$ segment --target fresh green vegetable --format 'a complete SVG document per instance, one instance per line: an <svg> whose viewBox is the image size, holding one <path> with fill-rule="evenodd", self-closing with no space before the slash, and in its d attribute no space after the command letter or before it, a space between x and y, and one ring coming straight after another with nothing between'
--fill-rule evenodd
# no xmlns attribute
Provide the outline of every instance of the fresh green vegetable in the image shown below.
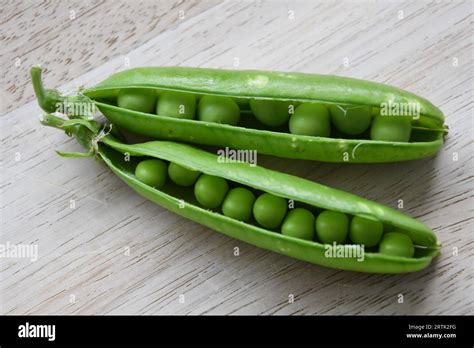
<svg viewBox="0 0 474 348"><path fill-rule="evenodd" d="M292 134L312 136L328 137L331 133L330 120L328 109L324 105L305 103L297 107L294 113L290 118L289 123L289 129Z"/></svg>
<svg viewBox="0 0 474 348"><path fill-rule="evenodd" d="M156 159L151 159L140 162L137 166L135 172L135 176L142 182L157 189L161 188L165 184L167 176L167 166L162 160Z"/></svg>
<svg viewBox="0 0 474 348"><path fill-rule="evenodd" d="M33 67L31 71L33 85L40 105L46 112L54 112L63 103L75 105L93 104L115 125L122 129L150 137L237 149L255 149L258 153L288 158L305 159L332 162L365 163L390 162L417 159L434 155L443 144L443 137L447 130L442 112L427 100L398 88L372 82L335 76L258 71L244 71L173 67L136 68L116 73L95 87L83 89L77 96L61 96L57 91L44 89L41 80L41 68ZM154 90L159 97L158 109L167 105L175 117L168 117L161 114L138 112L115 101L123 93L128 93L133 89ZM419 117L406 117L404 122L389 121L380 116L389 104L389 111L396 110L391 106L418 105ZM331 105L331 119L337 131L328 135L326 122L321 110L317 111L318 117L309 117L304 107L294 116L295 108L302 104ZM199 100L198 119L191 119L194 97ZM185 118L175 114L177 105L185 105ZM75 108L70 108L69 117L80 117ZM153 98L143 95L144 104L151 103ZM165 101L171 90L173 98L169 103ZM370 129L371 137L361 131ZM376 116L374 120L371 116L369 110Z"/></svg>
<svg viewBox="0 0 474 348"><path fill-rule="evenodd" d="M240 221L248 221L252 217L252 213L253 205L255 201L255 196L249 189L241 187L237 187L229 191L229 192L225 198L222 207L222 211L224 215Z"/></svg>
<svg viewBox="0 0 474 348"><path fill-rule="evenodd" d="M172 162L168 165L168 174L171 180L178 185L187 187L188 186L193 186L200 174L200 172L185 167Z"/></svg>
<svg viewBox="0 0 474 348"><path fill-rule="evenodd" d="M412 127L410 118L405 116L380 116L376 116L371 128L371 140L377 140L391 142L408 142L410 138L411 132Z"/></svg>
<svg viewBox="0 0 474 348"><path fill-rule="evenodd" d="M335 243L340 244L344 243L348 234L349 220L346 214L336 211L326 210L319 214L316 220L316 233L319 240L324 243L329 244Z"/></svg>
<svg viewBox="0 0 474 348"><path fill-rule="evenodd" d="M257 198L254 204L253 209L253 213L256 220L259 224L266 228L271 229L275 229L279 227L285 216L287 209L287 203L284 198L278 197L269 193L264 193Z"/></svg>
<svg viewBox="0 0 474 348"><path fill-rule="evenodd" d="M133 89L122 89L119 93L117 97L117 103L118 107L145 113L153 113L156 103L156 94L155 90L151 89L145 89L135 88Z"/></svg>
<svg viewBox="0 0 474 348"><path fill-rule="evenodd" d="M309 210L302 208L294 208L287 214L281 228L281 233L285 235L306 240L313 240L314 236L314 231L315 219L313 215Z"/></svg>
<svg viewBox="0 0 474 348"><path fill-rule="evenodd" d="M221 204L229 188L229 187L225 179L219 177L206 174L202 174L197 181L194 188L194 191L196 199L202 206L209 209L213 209L218 208Z"/></svg>
<svg viewBox="0 0 474 348"><path fill-rule="evenodd" d="M336 128L343 133L351 135L358 135L362 133L370 127L372 115L372 108L369 106L354 106L348 107L337 105L331 105L330 109L331 115L331 119Z"/></svg>
<svg viewBox="0 0 474 348"><path fill-rule="evenodd" d="M425 268L439 252L440 247L433 232L430 228L398 211L354 195L306 180L260 167L253 167L243 163L233 163L219 164L215 155L188 145L164 141L154 141L136 144L125 144L110 134L104 135L111 129L91 120L79 119L65 120L52 115L46 115L41 123L58 128L75 137L86 149L87 153L70 153L58 152L61 156L72 157L97 156L124 182L144 197L178 214L239 240L295 258L327 267L364 272L387 273L413 272ZM380 221L388 229L403 231L403 236L411 241L416 250L415 254L396 251L397 256L393 256L395 250L402 249L388 232L379 245L365 252L363 260L353 257L332 257L327 254L332 245L324 243L335 240L334 231L339 229L344 216L361 216ZM192 188L180 187L169 181L159 190L142 181L135 174L137 166L151 158L175 164L203 173L195 184L196 200ZM221 213L217 206L223 207L228 185L262 193L253 205L253 217L244 222ZM313 210L329 209L330 217L326 211L318 216L319 222L327 219L323 232L328 236L324 242L319 234L317 240L303 239L295 226L298 219L303 223L301 231L308 232L306 218L299 219L295 208L286 214L287 199ZM283 220L282 233L263 226L262 222L272 226L279 226L278 220ZM314 227L318 233L318 226L317 221ZM330 225L335 226L334 230L328 229ZM339 244L343 247L353 245ZM246 202L247 209L251 204ZM347 223L345 229L347 235Z"/></svg>
<svg viewBox="0 0 474 348"><path fill-rule="evenodd" d="M270 127L277 127L282 125L286 123L289 119L292 106L294 109L294 104L288 101L268 100L250 99L250 107L256 118L263 124Z"/></svg>
<svg viewBox="0 0 474 348"><path fill-rule="evenodd" d="M196 99L194 94L180 92L170 91L165 91L159 98L158 103L156 107L156 115L170 117L181 119L194 119L195 115L196 105Z"/></svg>
<svg viewBox="0 0 474 348"><path fill-rule="evenodd" d="M349 236L351 241L357 244L362 244L367 247L371 247L375 246L379 243L383 233L383 224L379 221L356 216L352 218L350 225L350 232Z"/></svg>
<svg viewBox="0 0 474 348"><path fill-rule="evenodd" d="M201 121L232 125L237 125L240 119L240 110L237 104L231 98L225 97L207 96L203 96L199 104L199 118Z"/></svg>
<svg viewBox="0 0 474 348"><path fill-rule="evenodd" d="M397 232L389 232L384 235L380 243L379 250L380 254L393 256L404 257L408 258L413 257L415 251L413 243L411 239L407 235Z"/></svg>

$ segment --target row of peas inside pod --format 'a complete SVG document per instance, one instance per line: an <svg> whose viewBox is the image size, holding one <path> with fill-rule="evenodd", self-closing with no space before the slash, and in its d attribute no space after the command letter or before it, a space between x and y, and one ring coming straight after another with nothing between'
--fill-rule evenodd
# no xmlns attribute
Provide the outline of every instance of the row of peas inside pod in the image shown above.
<svg viewBox="0 0 474 348"><path fill-rule="evenodd" d="M257 226L276 233L324 244L357 244L364 245L367 251L388 255L406 257L413 257L416 252L412 241L407 235L388 226L379 221L357 216L350 216L340 212L322 209L295 202L295 207L290 210L288 200L266 192L258 192L250 187L246 187L216 176L210 175L186 168L173 162L168 162L158 159L146 159L138 163L135 170L135 176L139 181L156 189L167 192L172 185L184 189L188 194L183 194L189 204L195 204L205 209L211 210L237 220Z"/></svg>
<svg viewBox="0 0 474 348"><path fill-rule="evenodd" d="M381 115L379 108L368 106L360 106L342 105L307 102L296 102L280 100L233 98L224 96L206 95L196 95L192 93L141 88L129 88L121 90L117 97L116 104L121 108L168 117L218 123L249 128L266 129L273 131L288 132L292 134L309 136L358 139L366 139L395 142L409 142L412 128L412 116L389 116Z"/></svg>

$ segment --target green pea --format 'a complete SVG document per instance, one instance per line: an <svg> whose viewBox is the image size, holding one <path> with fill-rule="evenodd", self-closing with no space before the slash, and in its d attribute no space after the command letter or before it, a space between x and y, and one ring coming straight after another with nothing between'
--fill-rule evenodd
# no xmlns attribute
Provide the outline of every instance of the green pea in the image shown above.
<svg viewBox="0 0 474 348"><path fill-rule="evenodd" d="M232 125L237 125L240 119L240 110L238 106L234 100L228 97L207 95L202 97L199 103L199 118L201 121Z"/></svg>
<svg viewBox="0 0 474 348"><path fill-rule="evenodd" d="M330 124L330 119L328 110L324 105L305 103L297 107L293 115L291 115L289 122L289 129L292 134L314 136L329 137L331 131Z"/></svg>
<svg viewBox="0 0 474 348"><path fill-rule="evenodd" d="M257 119L263 124L267 126L273 127L277 127L285 124L288 120L291 112L294 106L292 102L288 101L261 100L256 99L252 99L250 102L250 106L251 110Z"/></svg>
<svg viewBox="0 0 474 348"><path fill-rule="evenodd" d="M346 239L348 233L349 225L349 218L344 213L328 210L326 210L319 214L316 220L316 234L319 240L323 243L327 244L331 244L335 242L339 244L343 243Z"/></svg>
<svg viewBox="0 0 474 348"><path fill-rule="evenodd" d="M396 232L389 232L384 235L380 243L379 248L379 252L385 255L405 257L413 257L414 253L414 246L412 240L406 235L402 233Z"/></svg>
<svg viewBox="0 0 474 348"><path fill-rule="evenodd" d="M167 165L164 161L157 159L151 159L142 161L138 164L135 170L135 175L138 180L148 185L159 189L164 186L167 176Z"/></svg>
<svg viewBox="0 0 474 348"><path fill-rule="evenodd" d="M279 227L285 216L287 209L287 203L284 198L278 197L268 193L264 193L258 197L254 204L253 209L253 213L256 221L265 228L272 229Z"/></svg>
<svg viewBox="0 0 474 348"><path fill-rule="evenodd" d="M196 98L194 94L181 92L171 91L164 91L159 98L158 103L156 109L156 114L162 116L184 119L194 119L195 115L196 105Z"/></svg>
<svg viewBox="0 0 474 348"><path fill-rule="evenodd" d="M224 215L235 219L241 221L247 221L251 218L252 214L252 209L255 199L255 195L249 190L245 188L241 187L237 187L229 191L229 192L225 198L222 207L222 211Z"/></svg>
<svg viewBox="0 0 474 348"><path fill-rule="evenodd" d="M310 211L303 208L296 208L289 211L283 222L281 229L281 233L284 235L307 240L313 240L314 236L314 232L315 220L314 215Z"/></svg>
<svg viewBox="0 0 474 348"><path fill-rule="evenodd" d="M410 138L411 132L411 121L410 117L402 116L389 116L377 115L372 124L370 135L372 140L377 140L395 142L408 142Z"/></svg>
<svg viewBox="0 0 474 348"><path fill-rule="evenodd" d="M370 127L372 116L372 108L369 106L349 106L331 105L330 108L331 118L332 122L337 129L341 132L350 135L357 135L362 133Z"/></svg>
<svg viewBox="0 0 474 348"><path fill-rule="evenodd" d="M367 247L372 247L378 244L382 236L384 227L381 221L355 216L351 221L350 225L350 229L349 236L352 242L365 245Z"/></svg>
<svg viewBox="0 0 474 348"><path fill-rule="evenodd" d="M171 162L168 168L168 174L171 180L178 185L187 187L193 185L196 181L198 177L201 173L198 171L186 168L175 163Z"/></svg>
<svg viewBox="0 0 474 348"><path fill-rule="evenodd" d="M206 174L202 174L197 181L194 188L195 197L199 204L205 208L212 209L219 207L223 200L229 188L229 187L225 179L219 177Z"/></svg>
<svg viewBox="0 0 474 348"><path fill-rule="evenodd" d="M156 92L152 89L124 89L119 92L117 99L117 106L121 108L137 111L145 113L153 113L154 109L156 105Z"/></svg>

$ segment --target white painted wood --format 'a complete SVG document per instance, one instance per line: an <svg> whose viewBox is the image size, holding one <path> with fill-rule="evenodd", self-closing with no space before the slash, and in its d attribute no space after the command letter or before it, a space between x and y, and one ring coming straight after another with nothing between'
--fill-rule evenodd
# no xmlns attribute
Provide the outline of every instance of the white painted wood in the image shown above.
<svg viewBox="0 0 474 348"><path fill-rule="evenodd" d="M107 1L100 3L65 2L33 3L2 3L2 91L1 228L0 243L39 245L39 260L0 258L0 314L473 314L473 146L473 122L472 1L427 2L343 1L234 1L140 2ZM232 68L238 59L238 67L323 73L357 77L392 84L427 97L445 112L450 131L445 145L437 157L403 164L345 165L292 161L260 156L259 164L346 190L396 208L398 199L404 200L404 211L433 227L443 244L443 253L427 270L407 275L373 275L333 270L296 261L231 239L167 211L139 197L98 162L90 159L66 159L55 156L54 149L77 151L79 146L56 130L39 126L37 119L41 112L33 99L28 73L30 65L40 63L47 68L46 85L68 91L79 85L91 85L123 67L127 57L131 66L172 65ZM232 255L235 247L240 247L240 257ZM70 11L75 11L76 19L69 20ZM288 301L290 293L295 296L294 304ZM16 57L22 58L19 66L14 66ZM405 301L398 303L400 293Z"/></svg>

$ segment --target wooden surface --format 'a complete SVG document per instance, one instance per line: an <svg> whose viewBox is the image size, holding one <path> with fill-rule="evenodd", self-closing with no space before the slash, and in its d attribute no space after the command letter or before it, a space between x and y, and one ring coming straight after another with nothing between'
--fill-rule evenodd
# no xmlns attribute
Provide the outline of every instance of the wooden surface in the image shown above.
<svg viewBox="0 0 474 348"><path fill-rule="evenodd" d="M35 262L22 258L0 258L0 314L473 314L473 122L472 2L297 1L245 2L220 1L138 2L108 1L56 1L1 2L1 58L2 62L1 135L1 243L38 245L39 258ZM27 74L31 65L41 63L46 69L46 85L71 92L79 85L90 86L126 66L127 61L132 66L171 65L282 70L334 74L369 79L398 86L426 97L445 112L450 131L445 145L437 157L409 163L378 165L346 165L291 161L259 156L259 164L343 189L396 208L399 198L404 202L403 211L431 226L443 244L442 254L428 269L409 275L375 275L333 270L301 262L238 242L167 211L139 197L98 162L91 159L66 159L55 156L54 149L78 151L80 146L59 131L38 125L39 112ZM234 256L234 247L240 248L240 256Z"/></svg>

